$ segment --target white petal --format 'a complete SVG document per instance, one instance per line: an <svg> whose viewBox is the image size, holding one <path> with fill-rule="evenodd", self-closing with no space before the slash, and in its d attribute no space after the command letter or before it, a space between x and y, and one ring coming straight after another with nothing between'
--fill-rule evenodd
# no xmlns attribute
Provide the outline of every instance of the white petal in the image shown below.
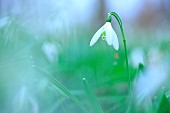
<svg viewBox="0 0 170 113"><path fill-rule="evenodd" d="M107 22L106 33L106 43L107 41L108 45L112 45L113 40L112 42L112 40L113 36L112 38L112 33L113 29L110 22Z"/></svg>
<svg viewBox="0 0 170 113"><path fill-rule="evenodd" d="M93 46L97 41L100 37L102 33L103 32L106 25L105 23L99 30L95 33L90 42L90 46Z"/></svg>
<svg viewBox="0 0 170 113"><path fill-rule="evenodd" d="M112 41L113 43L111 33L107 31L106 34L106 39L105 39L108 44L108 45L112 45Z"/></svg>
<svg viewBox="0 0 170 113"><path fill-rule="evenodd" d="M113 40L112 45L113 43L113 46L115 49L116 50L120 49L119 48L119 43L118 38L114 30L113 30L112 34Z"/></svg>
<svg viewBox="0 0 170 113"><path fill-rule="evenodd" d="M106 41L108 44L109 45L114 45L112 46L116 49L114 50L118 50L119 46L119 44L117 36L115 32L112 27L110 22L108 22L106 30Z"/></svg>

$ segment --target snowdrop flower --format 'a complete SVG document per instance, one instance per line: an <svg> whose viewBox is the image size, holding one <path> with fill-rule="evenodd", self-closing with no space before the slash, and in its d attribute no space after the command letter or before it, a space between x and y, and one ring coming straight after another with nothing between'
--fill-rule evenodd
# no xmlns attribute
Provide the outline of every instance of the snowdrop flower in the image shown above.
<svg viewBox="0 0 170 113"><path fill-rule="evenodd" d="M115 32L112 27L111 22L107 22L95 33L90 42L90 46L93 46L101 36L102 38L102 39L106 41L108 45L112 45L115 49L116 50L120 49L119 48L119 45L117 36Z"/></svg>
<svg viewBox="0 0 170 113"><path fill-rule="evenodd" d="M134 68L136 68L140 65L139 64L145 65L144 58L144 53L142 49L140 48L135 48L132 52L130 57L131 59L132 64Z"/></svg>
<svg viewBox="0 0 170 113"><path fill-rule="evenodd" d="M48 42L47 42L43 44L42 49L45 54L47 58L51 63L55 61L56 59L57 61L58 50L57 46L55 44Z"/></svg>

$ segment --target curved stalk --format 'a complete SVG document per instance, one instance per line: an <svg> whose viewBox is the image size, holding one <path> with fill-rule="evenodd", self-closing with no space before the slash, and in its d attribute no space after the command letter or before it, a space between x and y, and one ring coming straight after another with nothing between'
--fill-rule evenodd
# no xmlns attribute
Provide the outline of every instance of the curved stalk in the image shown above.
<svg viewBox="0 0 170 113"><path fill-rule="evenodd" d="M111 13L108 13L108 16L106 21L109 22L111 22L111 18L112 20L111 16L114 16L118 22L120 27L123 41L125 55L126 65L127 74L129 79L128 86L129 84L129 93L131 93L131 79L129 71L128 58L127 52L126 39L125 37L123 28L121 19L120 18L117 13L113 12L109 12Z"/></svg>

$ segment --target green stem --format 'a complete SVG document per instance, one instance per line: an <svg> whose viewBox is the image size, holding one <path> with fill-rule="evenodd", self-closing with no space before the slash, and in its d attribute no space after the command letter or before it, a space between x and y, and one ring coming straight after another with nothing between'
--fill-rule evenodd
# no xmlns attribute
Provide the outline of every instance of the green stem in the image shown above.
<svg viewBox="0 0 170 113"><path fill-rule="evenodd" d="M126 63L127 72L129 80L129 93L131 93L131 77L129 71L128 60L127 51L126 40L123 40L124 48L125 55Z"/></svg>
<svg viewBox="0 0 170 113"><path fill-rule="evenodd" d="M108 15L107 22L111 22L111 16L114 16L118 22L120 27L123 41L125 55L126 65L127 74L129 79L128 83L129 89L129 97L130 95L129 105L126 111L126 113L129 113L131 108L132 100L131 101L132 97L131 87L132 89L131 84L131 77L129 72L128 57L127 53L126 38L125 37L123 28L121 19L120 18L117 13L113 12L112 12L108 13Z"/></svg>
<svg viewBox="0 0 170 113"><path fill-rule="evenodd" d="M117 13L113 12L109 12L111 13L108 13L107 22L111 22L111 16L114 16L118 22L120 27L123 41L124 47L125 56L126 64L127 73L129 80L129 84L128 82L129 88L129 93L131 93L131 78L129 72L128 58L127 52L126 39L125 37L123 28L121 19L120 18Z"/></svg>

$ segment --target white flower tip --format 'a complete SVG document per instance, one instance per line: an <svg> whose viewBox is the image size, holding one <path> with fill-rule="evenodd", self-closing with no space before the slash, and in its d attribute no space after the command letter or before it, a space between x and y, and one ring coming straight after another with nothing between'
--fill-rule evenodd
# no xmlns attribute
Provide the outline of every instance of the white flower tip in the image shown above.
<svg viewBox="0 0 170 113"><path fill-rule="evenodd" d="M119 47L120 46L115 46L117 47L114 47L117 52L119 48Z"/></svg>
<svg viewBox="0 0 170 113"><path fill-rule="evenodd" d="M91 40L89 45L90 47L94 45L94 42L93 44Z"/></svg>
<svg viewBox="0 0 170 113"><path fill-rule="evenodd" d="M91 40L90 42L90 46L93 46L100 37L101 36L98 36L94 35Z"/></svg>
<svg viewBox="0 0 170 113"><path fill-rule="evenodd" d="M119 43L118 38L115 39L118 39L113 42L113 46L117 52L119 48Z"/></svg>
<svg viewBox="0 0 170 113"><path fill-rule="evenodd" d="M117 40L114 40L113 45L114 48L117 52L119 48L119 43L117 38L116 37Z"/></svg>

